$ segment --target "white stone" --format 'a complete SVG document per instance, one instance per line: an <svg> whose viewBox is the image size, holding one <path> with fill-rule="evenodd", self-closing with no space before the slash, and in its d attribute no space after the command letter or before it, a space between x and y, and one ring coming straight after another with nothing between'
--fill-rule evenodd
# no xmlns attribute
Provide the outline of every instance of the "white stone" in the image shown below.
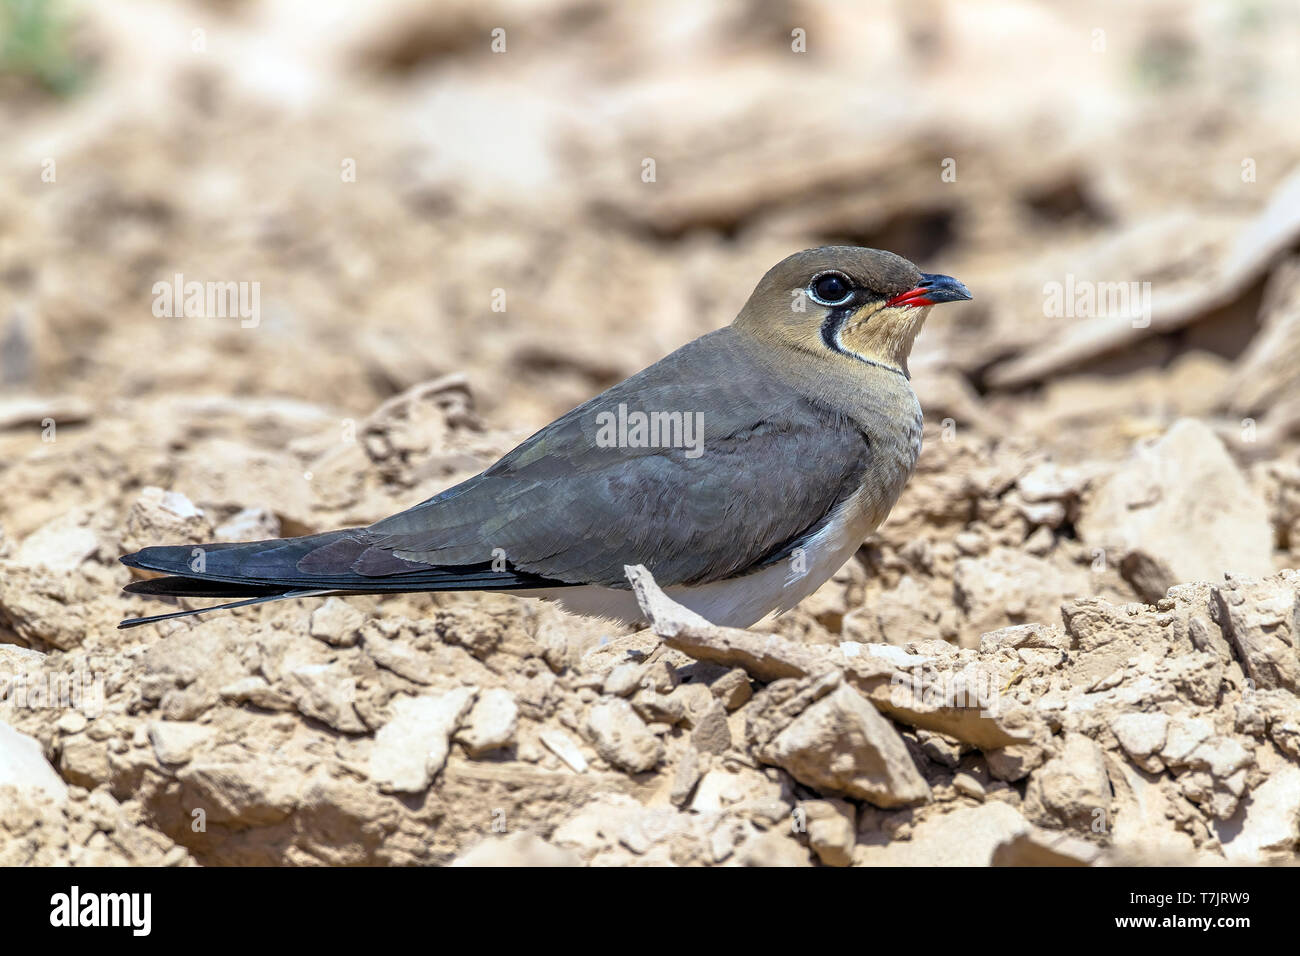
<svg viewBox="0 0 1300 956"><path fill-rule="evenodd" d="M472 704L478 692L476 687L463 687L438 696L400 697L391 702L392 719L377 732L370 758L369 775L381 791L415 793L424 791L442 768L448 755L451 736Z"/></svg>
<svg viewBox="0 0 1300 956"><path fill-rule="evenodd" d="M554 728L549 728L539 733L539 740L553 753L576 773L585 773L589 765L577 743L564 731Z"/></svg>
<svg viewBox="0 0 1300 956"><path fill-rule="evenodd" d="M353 646L357 641L359 631L365 621L365 617L358 609L339 597L330 597L312 612L310 623L310 635L333 646Z"/></svg>
<svg viewBox="0 0 1300 956"><path fill-rule="evenodd" d="M990 802L977 807L960 809L950 813L928 819L915 827L910 840L887 842L881 845L858 845L854 855L855 864L861 866L988 866L997 847L1029 829L1029 825L1018 810L1003 802Z"/></svg>
<svg viewBox="0 0 1300 956"><path fill-rule="evenodd" d="M639 773L652 769L663 756L663 744L648 728L626 700L616 698L592 707L588 715L587 728L592 744L603 759L609 763L633 773ZM707 688L700 688L711 703L713 698Z"/></svg>
<svg viewBox="0 0 1300 956"><path fill-rule="evenodd" d="M1256 863L1293 860L1300 836L1300 769L1290 765L1275 770L1262 785L1256 788L1231 819L1214 824L1227 860L1236 863Z"/></svg>
<svg viewBox="0 0 1300 956"><path fill-rule="evenodd" d="M14 729L6 723L0 722L0 787L13 786L26 795L38 791L61 803L67 799L67 788L64 782L45 758L40 745L35 739Z"/></svg>
<svg viewBox="0 0 1300 956"><path fill-rule="evenodd" d="M1165 745L1170 719L1162 713L1124 713L1111 718L1110 728L1126 752L1131 756L1144 757L1159 752Z"/></svg>
<svg viewBox="0 0 1300 956"><path fill-rule="evenodd" d="M1140 555L1146 590L1162 593L1170 585L1199 581L1220 582L1225 572L1262 577L1273 572L1272 545L1274 535L1266 503L1246 479L1213 431L1199 420L1180 419L1155 444L1139 446L1127 462L1097 489L1086 504L1078 528L1086 546L1105 548L1119 564L1129 553Z"/></svg>
<svg viewBox="0 0 1300 956"><path fill-rule="evenodd" d="M507 746L514 741L518 725L518 707L513 694L506 688L494 688L482 692L470 711L455 739L464 746L472 757Z"/></svg>
<svg viewBox="0 0 1300 956"><path fill-rule="evenodd" d="M826 793L840 793L869 801L881 807L892 807L928 800L930 793L896 728L853 688L843 684L807 708L760 750L760 758L781 767L805 785Z"/></svg>
<svg viewBox="0 0 1300 956"><path fill-rule="evenodd" d="M189 761L197 748L214 736L213 728L206 725L185 721L169 721L161 720L152 722L148 725L148 737L159 762L165 765L180 765Z"/></svg>

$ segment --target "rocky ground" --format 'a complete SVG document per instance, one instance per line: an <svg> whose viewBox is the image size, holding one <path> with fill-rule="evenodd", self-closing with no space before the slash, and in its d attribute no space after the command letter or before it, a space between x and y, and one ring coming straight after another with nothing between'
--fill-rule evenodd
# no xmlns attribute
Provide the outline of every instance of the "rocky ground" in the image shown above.
<svg viewBox="0 0 1300 956"><path fill-rule="evenodd" d="M0 179L0 864L1067 864L1296 862L1300 825L1300 522L1300 133L1275 119L1300 75L1300 22L1284 3L1153 15L1104 4L1070 14L1042 4L996 4L976 18L957 3L891 5L864 25L835 4L685 3L603 12L567 1L392 5L339 18L330 3L249 2L74 7L61 83L0 58L0 124L15 131ZM968 283L976 302L934 314L912 361L928 424L919 470L890 518L836 577L791 613L745 632L712 628L635 578L654 627L637 633L498 594L308 600L118 631L116 621L160 607L119 592L132 576L115 558L143 544L251 539L370 522L475 473L560 412L733 315L762 271L791 250L830 240L885 246ZM260 321L154 315L152 289L175 275L261 283ZM1049 283L1150 282L1150 322L1088 308L1048 315ZM790 52L791 29L807 31L808 54ZM509 52L488 48L503 23Z"/></svg>

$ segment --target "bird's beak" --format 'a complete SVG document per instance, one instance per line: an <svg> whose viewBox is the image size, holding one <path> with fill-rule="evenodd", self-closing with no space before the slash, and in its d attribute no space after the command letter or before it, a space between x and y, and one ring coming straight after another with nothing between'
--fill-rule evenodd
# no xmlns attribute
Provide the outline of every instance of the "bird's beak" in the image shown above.
<svg viewBox="0 0 1300 956"><path fill-rule="evenodd" d="M959 281L947 275L921 273L921 283L915 287L887 301L885 306L896 306L917 307L928 306L943 302L969 300L973 298L968 289Z"/></svg>

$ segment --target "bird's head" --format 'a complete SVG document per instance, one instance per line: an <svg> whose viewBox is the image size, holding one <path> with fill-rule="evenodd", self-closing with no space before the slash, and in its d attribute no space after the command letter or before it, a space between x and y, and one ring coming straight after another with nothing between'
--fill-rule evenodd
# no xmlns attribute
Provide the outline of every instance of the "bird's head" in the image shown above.
<svg viewBox="0 0 1300 956"><path fill-rule="evenodd" d="M905 372L912 344L933 304L973 298L963 284L949 276L923 273L906 259L886 251L854 246L824 246L793 254L774 266L760 281L733 325L767 344L787 347L835 361L855 360Z"/></svg>

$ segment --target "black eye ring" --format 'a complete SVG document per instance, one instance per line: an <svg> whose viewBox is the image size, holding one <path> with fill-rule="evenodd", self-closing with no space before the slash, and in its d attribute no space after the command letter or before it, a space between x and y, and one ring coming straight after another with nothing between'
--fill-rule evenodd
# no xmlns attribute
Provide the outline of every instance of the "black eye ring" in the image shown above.
<svg viewBox="0 0 1300 956"><path fill-rule="evenodd" d="M844 304L852 295L854 290L851 279L843 273L832 270L819 273L810 280L807 290L808 294L812 299L820 304L828 306L836 306Z"/></svg>

